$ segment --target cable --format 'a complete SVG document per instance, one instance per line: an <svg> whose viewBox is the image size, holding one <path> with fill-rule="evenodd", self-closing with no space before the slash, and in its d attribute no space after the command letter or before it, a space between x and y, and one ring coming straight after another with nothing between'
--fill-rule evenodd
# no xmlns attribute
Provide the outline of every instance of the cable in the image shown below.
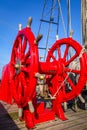
<svg viewBox="0 0 87 130"><path fill-rule="evenodd" d="M65 37L67 37L67 34L65 26L64 20L61 7L60 0L58 0L59 7L61 18L64 31Z"/></svg>
<svg viewBox="0 0 87 130"><path fill-rule="evenodd" d="M45 7L46 7L46 0L44 0L44 5L42 13L41 19L43 19ZM39 35L41 28L41 23L42 23L40 19L40 25L38 31L38 35Z"/></svg>
<svg viewBox="0 0 87 130"><path fill-rule="evenodd" d="M48 29L48 33L46 41L46 48L44 56L44 62L45 60L47 51L48 43L49 36L50 32L51 23L51 18L50 20L50 21ZM53 1L53 0L52 1L52 6L50 14L50 19L51 17L52 19L53 8L53 4L54 6Z"/></svg>

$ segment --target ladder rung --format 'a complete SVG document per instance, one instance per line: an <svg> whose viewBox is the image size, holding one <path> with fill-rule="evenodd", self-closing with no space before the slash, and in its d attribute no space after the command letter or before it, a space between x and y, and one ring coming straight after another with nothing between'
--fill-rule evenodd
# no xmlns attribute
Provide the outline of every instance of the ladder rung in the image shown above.
<svg viewBox="0 0 87 130"><path fill-rule="evenodd" d="M51 21L40 19L40 21L49 23L56 24L57 26L58 23Z"/></svg>

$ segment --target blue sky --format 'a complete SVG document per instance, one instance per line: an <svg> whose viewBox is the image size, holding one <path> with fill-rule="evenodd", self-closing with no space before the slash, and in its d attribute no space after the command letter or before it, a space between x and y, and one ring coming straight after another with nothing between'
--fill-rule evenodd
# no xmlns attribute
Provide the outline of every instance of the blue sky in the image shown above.
<svg viewBox="0 0 87 130"><path fill-rule="evenodd" d="M18 31L18 26L20 23L24 26L22 27L26 27L27 23L28 17L32 16L33 20L32 27L31 26L33 33L34 31L35 36L37 35L39 27L41 15L42 15L42 11L44 2L44 0L0 0L0 72L2 69L3 65L4 65L9 62L12 48L13 44L13 42L15 39L17 35ZM72 28L74 31L73 39L74 38L76 40L81 43L81 9L81 0L71 0L71 8L72 24ZM67 8L66 7L66 1L68 0L61 0L61 7L63 12L64 20L66 21L67 14L66 13ZM63 31L62 27L59 27L60 29L61 30L59 35L62 35L59 37L65 37L63 33ZM43 31L42 33L44 33ZM49 1L50 3L50 0ZM44 40L44 37L43 38Z"/></svg>

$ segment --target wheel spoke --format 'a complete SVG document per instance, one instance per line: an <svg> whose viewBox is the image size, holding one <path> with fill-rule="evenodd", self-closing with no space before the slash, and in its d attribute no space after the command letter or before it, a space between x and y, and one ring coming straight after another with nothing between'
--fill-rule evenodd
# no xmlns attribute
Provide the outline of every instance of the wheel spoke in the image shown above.
<svg viewBox="0 0 87 130"><path fill-rule="evenodd" d="M30 54L30 49L25 55L24 61L25 63L28 58L29 58Z"/></svg>
<svg viewBox="0 0 87 130"><path fill-rule="evenodd" d="M70 45L66 44L66 48L64 54L64 59L66 60L68 54L69 46Z"/></svg>
<svg viewBox="0 0 87 130"><path fill-rule="evenodd" d="M19 42L19 52L21 56L22 50L22 37L20 37L18 38Z"/></svg>
<svg viewBox="0 0 87 130"><path fill-rule="evenodd" d="M17 93L19 96L20 99L22 96L22 90L23 92L22 87L21 76L21 72L19 75L18 85L17 92Z"/></svg>
<svg viewBox="0 0 87 130"><path fill-rule="evenodd" d="M65 78L68 82L72 89L76 88L75 87L75 86L72 81L69 77L69 74L68 76L65 72L64 75Z"/></svg>
<svg viewBox="0 0 87 130"><path fill-rule="evenodd" d="M18 50L15 46L14 50L14 54L15 56L14 57L18 59L19 57ZM14 58L14 60L15 60L15 59Z"/></svg>
<svg viewBox="0 0 87 130"><path fill-rule="evenodd" d="M63 95L66 94L66 87L64 83L62 86L63 91Z"/></svg>
<svg viewBox="0 0 87 130"><path fill-rule="evenodd" d="M68 68L65 68L65 72L71 72L76 74L80 74L80 70L76 70Z"/></svg>
<svg viewBox="0 0 87 130"><path fill-rule="evenodd" d="M25 98L25 94L27 97L27 83L26 82L24 73L20 73L23 74L21 76L21 80L23 88L23 95Z"/></svg>
<svg viewBox="0 0 87 130"><path fill-rule="evenodd" d="M52 55L50 55L53 60L56 61L56 60L55 56L51 54Z"/></svg>
<svg viewBox="0 0 87 130"><path fill-rule="evenodd" d="M21 67L21 71L24 72L29 73L29 71L26 67L22 65Z"/></svg>
<svg viewBox="0 0 87 130"><path fill-rule="evenodd" d="M24 37L23 48L22 47L22 51L24 54L27 46L27 41L26 37Z"/></svg>
<svg viewBox="0 0 87 130"><path fill-rule="evenodd" d="M29 58L26 60L26 64L30 64L31 62L31 58Z"/></svg>
<svg viewBox="0 0 87 130"><path fill-rule="evenodd" d="M79 55L77 53L69 59L66 63L65 66L68 66L73 60L74 62L74 59Z"/></svg>
<svg viewBox="0 0 87 130"><path fill-rule="evenodd" d="M22 60L23 58L22 45L22 36L18 37L18 45L17 49L18 53L18 59Z"/></svg>
<svg viewBox="0 0 87 130"><path fill-rule="evenodd" d="M60 47L61 46L57 45L58 55L59 60L61 57L61 52Z"/></svg>
<svg viewBox="0 0 87 130"><path fill-rule="evenodd" d="M16 76L16 72L15 71L13 75L11 75L12 80L13 78L14 80Z"/></svg>
<svg viewBox="0 0 87 130"><path fill-rule="evenodd" d="M11 66L12 64L14 66L16 62L14 61L16 60L11 60L10 64L11 62Z"/></svg>

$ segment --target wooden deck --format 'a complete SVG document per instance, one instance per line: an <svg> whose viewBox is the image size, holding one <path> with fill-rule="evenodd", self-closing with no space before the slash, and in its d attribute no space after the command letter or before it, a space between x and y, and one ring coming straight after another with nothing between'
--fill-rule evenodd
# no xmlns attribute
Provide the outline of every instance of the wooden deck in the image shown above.
<svg viewBox="0 0 87 130"><path fill-rule="evenodd" d="M83 110L79 109L77 110L79 111L75 112L70 109L68 109L66 113L65 111L65 114L68 119L69 120L63 121L59 120L61 119L55 118L55 120L53 121L47 122L39 124L35 126L34 130L87 130L87 110ZM16 105L8 105L4 103L0 103L0 130L27 130L26 126L25 128L25 124L24 122L20 122L17 115L17 111L18 109Z"/></svg>

